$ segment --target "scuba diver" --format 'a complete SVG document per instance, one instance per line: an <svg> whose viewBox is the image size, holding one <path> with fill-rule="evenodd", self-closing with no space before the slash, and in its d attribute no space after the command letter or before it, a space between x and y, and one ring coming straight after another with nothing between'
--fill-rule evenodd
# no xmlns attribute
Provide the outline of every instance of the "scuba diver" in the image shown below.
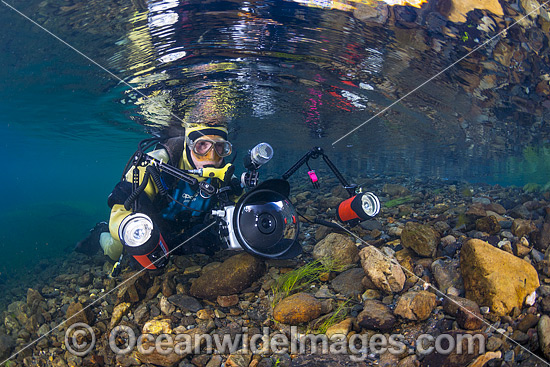
<svg viewBox="0 0 550 367"><path fill-rule="evenodd" d="M220 239L215 227L210 230L206 229L206 219L220 196L211 194L225 188L227 202L236 202L243 191L239 180L233 175L234 167L231 163L226 163L224 159L232 153L232 144L227 140L228 132L225 127L217 125L193 125L186 127L184 136L173 137L160 142L156 139L145 139L156 145L156 149L146 154L139 150L128 163L121 181L117 184L107 200L111 211L109 223L98 223L87 238L79 243L75 250L92 255L98 250L98 242L106 255L115 260L120 260L124 249L129 256L131 265L136 268L146 268L152 270L163 268L168 262L168 253L179 254L201 253L210 255L220 248ZM171 166L190 173L191 180L177 179L165 173L165 167ZM143 156L147 156L147 161L143 164Z"/></svg>

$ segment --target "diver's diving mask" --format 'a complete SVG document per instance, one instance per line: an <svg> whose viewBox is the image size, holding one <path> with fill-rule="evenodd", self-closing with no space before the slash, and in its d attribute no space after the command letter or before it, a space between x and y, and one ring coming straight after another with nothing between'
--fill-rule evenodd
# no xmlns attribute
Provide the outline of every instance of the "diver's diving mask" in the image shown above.
<svg viewBox="0 0 550 367"><path fill-rule="evenodd" d="M187 143L189 147L196 155L201 157L206 155L214 148L218 156L223 157L229 156L232 152L232 144L228 141L224 140L218 141L207 138L201 137L193 141L187 138Z"/></svg>

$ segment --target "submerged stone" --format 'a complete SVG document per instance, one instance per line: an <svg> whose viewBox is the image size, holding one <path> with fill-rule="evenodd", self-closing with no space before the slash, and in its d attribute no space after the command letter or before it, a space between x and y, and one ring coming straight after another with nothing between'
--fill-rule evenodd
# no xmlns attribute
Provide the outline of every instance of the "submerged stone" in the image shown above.
<svg viewBox="0 0 550 367"><path fill-rule="evenodd" d="M513 255L498 249L486 242L476 239L472 239L465 243L460 253L460 265L466 293L466 297L475 301L480 305L490 307L491 311L500 316L506 315L515 307L521 308L526 297L539 287L538 274L531 264Z"/></svg>
<svg viewBox="0 0 550 367"><path fill-rule="evenodd" d="M304 293L298 293L284 299L276 305L273 311L273 316L276 321L286 324L295 325L302 323L308 322L320 316L322 311L322 303L310 294Z"/></svg>
<svg viewBox="0 0 550 367"><path fill-rule="evenodd" d="M225 296L238 293L249 286L262 275L265 270L263 261L247 253L242 253L231 257L215 268L205 269L201 276L194 281L190 289L190 294L196 297L208 299L215 299L221 295Z"/></svg>

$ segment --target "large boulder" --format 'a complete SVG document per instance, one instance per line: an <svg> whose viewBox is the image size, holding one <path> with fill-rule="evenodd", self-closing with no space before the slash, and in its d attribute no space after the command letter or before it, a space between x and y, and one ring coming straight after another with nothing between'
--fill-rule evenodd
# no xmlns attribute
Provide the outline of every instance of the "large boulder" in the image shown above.
<svg viewBox="0 0 550 367"><path fill-rule="evenodd" d="M378 249L373 246L367 246L360 251L359 255L361 259L361 263L364 271L367 276L377 288L387 293L398 292L402 290L406 279L404 272L395 258L384 255Z"/></svg>
<svg viewBox="0 0 550 367"><path fill-rule="evenodd" d="M215 268L210 268L205 270L200 277L195 280L190 288L190 294L195 297L214 300L220 295L224 296L236 294L248 287L264 273L265 267L263 261L260 260L247 253L242 253L231 257Z"/></svg>
<svg viewBox="0 0 550 367"><path fill-rule="evenodd" d="M344 267L349 267L354 265L358 262L359 258L358 254L359 252L354 240L348 236L336 233L330 233L322 240L315 245L312 254L314 258L323 261L328 259L337 266Z"/></svg>
<svg viewBox="0 0 550 367"><path fill-rule="evenodd" d="M424 257L433 257L440 242L440 235L436 230L429 226L414 222L407 222L401 234L401 242L403 247L411 249L417 254Z"/></svg>
<svg viewBox="0 0 550 367"><path fill-rule="evenodd" d="M493 313L502 316L507 314L515 307L521 308L526 297L538 288L540 284L536 270L527 262L495 247L486 242L476 239L471 239L463 245L460 256L460 266L467 298L473 300L482 306L488 306Z"/></svg>

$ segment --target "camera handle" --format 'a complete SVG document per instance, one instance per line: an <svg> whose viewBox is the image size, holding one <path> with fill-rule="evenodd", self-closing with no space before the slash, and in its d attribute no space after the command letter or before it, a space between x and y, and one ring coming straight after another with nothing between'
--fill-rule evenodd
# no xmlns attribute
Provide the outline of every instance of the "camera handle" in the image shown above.
<svg viewBox="0 0 550 367"><path fill-rule="evenodd" d="M331 170L335 176L346 190L351 198L353 196L357 193L356 192L357 185L348 183L336 167L324 152L322 148L318 147L314 147L301 158L289 169L282 175L282 179L286 180L293 174L303 165L308 163L310 159L316 159L321 157L325 163ZM315 184L317 181L311 181ZM309 177L312 177L311 173Z"/></svg>

